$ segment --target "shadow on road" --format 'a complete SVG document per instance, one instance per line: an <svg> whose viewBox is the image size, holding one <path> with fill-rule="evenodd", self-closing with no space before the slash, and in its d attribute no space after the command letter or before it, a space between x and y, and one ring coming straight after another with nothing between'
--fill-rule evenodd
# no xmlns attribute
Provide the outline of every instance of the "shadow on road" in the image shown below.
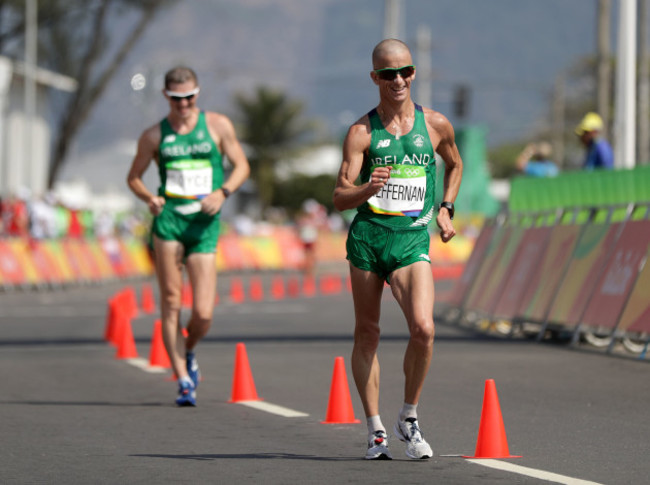
<svg viewBox="0 0 650 485"><path fill-rule="evenodd" d="M238 459L275 459L298 460L329 461L359 461L359 458L349 457L327 457L312 455L303 455L287 453L246 453L238 454L191 454L187 455L169 454L133 454L128 456L134 457L157 458L197 460Z"/></svg>

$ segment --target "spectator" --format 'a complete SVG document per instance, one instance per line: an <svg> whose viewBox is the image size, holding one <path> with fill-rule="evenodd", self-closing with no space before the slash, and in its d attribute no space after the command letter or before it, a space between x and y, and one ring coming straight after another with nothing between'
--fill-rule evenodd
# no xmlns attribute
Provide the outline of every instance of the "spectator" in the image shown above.
<svg viewBox="0 0 650 485"><path fill-rule="evenodd" d="M28 198L28 194L21 194L19 197L12 196L7 203L7 209L8 215L6 229L7 235L11 237L29 237L29 215L26 202Z"/></svg>
<svg viewBox="0 0 650 485"><path fill-rule="evenodd" d="M29 206L31 235L35 239L48 239L56 236L56 218L52 195L47 194L31 201Z"/></svg>
<svg viewBox="0 0 650 485"><path fill-rule="evenodd" d="M519 155L516 161L517 169L523 174L535 177L553 177L557 175L559 170L556 164L551 160L552 150L550 143L544 141L537 143L529 143Z"/></svg>
<svg viewBox="0 0 650 485"><path fill-rule="evenodd" d="M613 152L611 146L607 140L601 136L603 125L603 120L597 113L589 112L585 116L580 123L575 129L575 132L586 149L586 156L582 167L587 170L600 169L614 169L614 161Z"/></svg>
<svg viewBox="0 0 650 485"><path fill-rule="evenodd" d="M303 202L301 213L297 217L297 223L299 236L303 246L304 254L304 260L303 271L306 276L314 276L316 264L316 246L318 238L318 232L321 221L321 210L325 209L317 202L313 199L309 199Z"/></svg>

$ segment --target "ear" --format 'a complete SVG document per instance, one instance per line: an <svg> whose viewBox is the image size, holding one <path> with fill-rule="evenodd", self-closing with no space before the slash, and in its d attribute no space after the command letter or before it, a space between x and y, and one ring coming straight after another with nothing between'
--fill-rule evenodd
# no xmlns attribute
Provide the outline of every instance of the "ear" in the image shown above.
<svg viewBox="0 0 650 485"><path fill-rule="evenodd" d="M374 84L379 85L379 79L377 75L374 71L370 71L370 76L373 81Z"/></svg>

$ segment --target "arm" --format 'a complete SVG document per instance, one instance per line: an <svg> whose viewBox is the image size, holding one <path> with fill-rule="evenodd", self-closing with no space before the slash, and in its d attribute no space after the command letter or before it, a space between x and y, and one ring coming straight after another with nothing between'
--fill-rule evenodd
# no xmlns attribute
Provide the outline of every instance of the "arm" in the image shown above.
<svg viewBox="0 0 650 485"><path fill-rule="evenodd" d="M516 160L516 166L519 171L524 172L528 163L536 152L536 145L533 143L529 143L518 156Z"/></svg>
<svg viewBox="0 0 650 485"><path fill-rule="evenodd" d="M611 147L607 141L601 140L596 143L596 148L598 155L600 163L595 165L603 168L610 169L614 168L614 161L613 152Z"/></svg>
<svg viewBox="0 0 650 485"><path fill-rule="evenodd" d="M426 118L431 127L439 136L439 143L435 151L441 156L445 164L443 201L454 202L458 194L462 178L463 164L457 147L455 141L455 134L451 123L441 113L433 112ZM443 207L439 212L436 221L441 230L441 238L443 242L447 242L455 236L456 232L453 226L448 210Z"/></svg>
<svg viewBox="0 0 650 485"><path fill-rule="evenodd" d="M216 113L209 112L207 115L207 120L210 131L221 151L228 159L232 163L233 169L229 177L221 186L232 192L236 191L246 180L249 176L250 172L250 167L246 156L237 138L236 133L231 121L226 116ZM221 208L226 198L225 194L221 189L217 189L201 201L202 207L202 211L212 215L216 214Z"/></svg>
<svg viewBox="0 0 650 485"><path fill-rule="evenodd" d="M133 193L147 204L151 213L157 216L161 211L166 199L162 197L151 193L143 182L142 177L152 160L156 157L157 149L160 139L160 131L157 125L145 131L141 136L138 141L137 151L127 177L127 184Z"/></svg>
<svg viewBox="0 0 650 485"><path fill-rule="evenodd" d="M366 117L350 127L343 144L343 160L339 172L333 196L334 206L340 211L355 208L362 204L379 191L386 183L390 175L390 167L381 166L376 168L369 182L356 186L355 182L359 175L363 164L364 154L369 147L371 138L368 118Z"/></svg>

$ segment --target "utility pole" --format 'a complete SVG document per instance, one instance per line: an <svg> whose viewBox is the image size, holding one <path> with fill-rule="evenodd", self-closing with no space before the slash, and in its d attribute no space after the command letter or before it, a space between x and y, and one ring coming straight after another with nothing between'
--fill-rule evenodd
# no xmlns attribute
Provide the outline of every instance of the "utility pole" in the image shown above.
<svg viewBox="0 0 650 485"><path fill-rule="evenodd" d="M416 53L417 75L417 103L423 106L431 107L432 86L431 52L432 40L432 36L430 27L421 23L417 28L416 35Z"/></svg>
<svg viewBox="0 0 650 485"><path fill-rule="evenodd" d="M402 0L385 0L384 23L384 28L383 35L384 39L393 38L401 40L402 26Z"/></svg>
<svg viewBox="0 0 650 485"><path fill-rule="evenodd" d="M598 7L597 46L597 111L604 121L603 136L607 137L610 123L610 112L611 66L610 31L611 19L611 0L598 0Z"/></svg>
<svg viewBox="0 0 650 485"><path fill-rule="evenodd" d="M39 182L43 179L43 175L38 173L38 162L33 145L36 108L36 76L37 54L37 0L26 0L25 7L25 61L24 84L24 107L25 113L23 134L24 152L24 159L10 162L16 169L18 165L28 167L28 173L26 177L19 177L20 181L34 192L42 190L44 185Z"/></svg>
<svg viewBox="0 0 650 485"><path fill-rule="evenodd" d="M636 82L637 0L619 0L619 28L616 73L616 78L614 138L614 161L616 168L632 168L635 164L636 147L635 140L636 135L635 124L636 119L635 112Z"/></svg>
<svg viewBox="0 0 650 485"><path fill-rule="evenodd" d="M637 113L638 118L637 125L637 159L638 163L646 164L650 164L650 55L648 44L650 40L648 30L648 0L639 0L639 18L638 22L639 32L639 44L638 63L639 67Z"/></svg>
<svg viewBox="0 0 650 485"><path fill-rule="evenodd" d="M564 165L564 145L565 121L565 107L566 103L565 96L565 79L563 75L559 75L556 79L553 92L552 105L552 136L553 158L560 168Z"/></svg>

